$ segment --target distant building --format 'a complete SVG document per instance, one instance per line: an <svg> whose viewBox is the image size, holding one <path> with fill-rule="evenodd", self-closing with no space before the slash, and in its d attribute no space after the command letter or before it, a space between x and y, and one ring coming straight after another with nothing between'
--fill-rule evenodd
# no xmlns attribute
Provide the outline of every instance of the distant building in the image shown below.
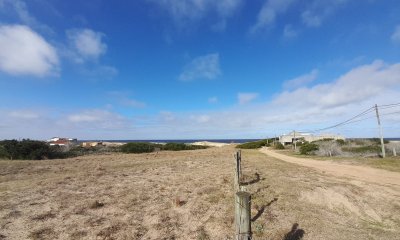
<svg viewBox="0 0 400 240"><path fill-rule="evenodd" d="M68 138L54 137L48 140L47 141L50 146L69 146L76 145L78 143L76 138Z"/></svg>
<svg viewBox="0 0 400 240"><path fill-rule="evenodd" d="M94 147L103 145L103 143L101 142L82 142L81 145L83 147Z"/></svg>
<svg viewBox="0 0 400 240"><path fill-rule="evenodd" d="M302 141L302 140L310 142L325 139L332 139L336 140L340 139L344 140L346 139L342 136L333 134L326 134L314 135L310 133L292 131L292 132L279 136L279 142L283 144L284 145L291 144L298 141Z"/></svg>

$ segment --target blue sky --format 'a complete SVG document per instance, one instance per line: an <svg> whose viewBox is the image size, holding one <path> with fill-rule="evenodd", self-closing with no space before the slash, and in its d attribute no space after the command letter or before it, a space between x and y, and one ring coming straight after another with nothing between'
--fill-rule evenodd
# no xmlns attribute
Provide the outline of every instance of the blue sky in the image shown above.
<svg viewBox="0 0 400 240"><path fill-rule="evenodd" d="M76 137L82 139L135 139L260 138L277 135L294 130L311 131L343 121L377 104L382 105L400 102L400 2L396 0L329 0L253 0L157 0L117 1L95 0L90 1L0 0L0 128L0 139L21 138L46 139L55 136ZM352 137L374 137L379 134L372 111L365 120L326 131ZM400 107L382 108L382 120L385 137L400 137Z"/></svg>

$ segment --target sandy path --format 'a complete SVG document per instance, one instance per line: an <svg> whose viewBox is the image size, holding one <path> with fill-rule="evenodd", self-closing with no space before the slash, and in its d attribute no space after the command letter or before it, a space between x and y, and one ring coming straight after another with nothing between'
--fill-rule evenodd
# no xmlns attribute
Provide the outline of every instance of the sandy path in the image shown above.
<svg viewBox="0 0 400 240"><path fill-rule="evenodd" d="M342 177L347 177L372 183L379 184L384 184L400 186L400 173L393 172L385 170L377 169L369 167L349 165L336 163L325 161L320 161L307 158L308 159L303 158L287 156L288 155L281 154L267 148L261 148L261 152L278 159L291 163L297 164L308 167L316 169L335 176Z"/></svg>

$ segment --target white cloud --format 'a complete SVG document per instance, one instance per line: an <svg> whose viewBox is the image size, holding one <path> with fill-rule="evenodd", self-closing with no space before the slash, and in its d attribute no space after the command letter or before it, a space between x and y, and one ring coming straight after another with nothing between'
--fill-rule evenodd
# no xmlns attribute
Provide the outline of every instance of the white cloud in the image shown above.
<svg viewBox="0 0 400 240"><path fill-rule="evenodd" d="M173 113L169 111L161 111L160 113L160 117L162 121L165 121L170 122L175 120L176 118L174 114L175 113Z"/></svg>
<svg viewBox="0 0 400 240"><path fill-rule="evenodd" d="M75 137L79 139L121 139L120 135L128 139L134 128L134 121L117 113L102 109L90 109L68 113L61 109L56 109L52 108L51 111L42 109L32 109L28 110L22 109L18 109L10 110L0 109L1 118L0 119L0 127L4 127L0 133L0 139L16 139L20 138L45 139L55 136Z"/></svg>
<svg viewBox="0 0 400 240"><path fill-rule="evenodd" d="M376 104L386 104L398 102L398 96L400 96L400 63L390 65L378 60L370 64L359 66L326 84L319 84L309 87L304 87L279 93L269 101L264 103L255 103L251 102L257 94L253 93L242 95L242 103L247 103L223 110L215 111L206 111L199 113L168 113L174 116L173 121L161 121L157 124L151 126L152 132L165 136L178 136L190 138L197 138L263 137L277 135L296 129L306 131L328 126L345 120ZM377 135L375 118L362 122L345 127L329 130L329 132L343 134L349 137L372 137ZM399 123L390 119L392 115L384 116L385 127L391 128ZM400 133L398 129L394 131L386 132L386 136L395 137ZM202 123L202 116L207 116ZM173 132L167 129L176 129ZM367 117L373 117L372 113Z"/></svg>
<svg viewBox="0 0 400 240"><path fill-rule="evenodd" d="M136 108L142 108L146 107L146 103L143 102L135 99L130 98L129 95L130 95L129 92L125 91L111 91L107 93L110 96L119 104L124 106Z"/></svg>
<svg viewBox="0 0 400 240"><path fill-rule="evenodd" d="M0 8L2 8L6 11L12 11L16 16L19 20L19 21L25 25L27 25L34 29L39 30L46 33L53 33L52 29L46 25L41 23L34 17L29 13L28 8L26 2L25 2L21 0L4 0L0 1Z"/></svg>
<svg viewBox="0 0 400 240"><path fill-rule="evenodd" d="M87 129L94 130L92 129L105 130L128 130L132 126L132 122L123 116L119 114L107 110L99 109L90 109L79 112L71 114L64 116L67 121L60 119L56 124L62 128L71 128L77 130Z"/></svg>
<svg viewBox="0 0 400 240"><path fill-rule="evenodd" d="M273 25L278 15L284 13L295 0L266 0L259 13L258 14L257 21L255 25L251 27L251 32L256 32L263 29Z"/></svg>
<svg viewBox="0 0 400 240"><path fill-rule="evenodd" d="M286 89L293 89L304 86L305 85L314 81L318 76L318 71L317 69L313 69L310 73L300 76L290 80L286 81L283 83L283 87Z"/></svg>
<svg viewBox="0 0 400 240"><path fill-rule="evenodd" d="M198 123L206 123L210 121L211 119L212 118L208 115L194 115L196 116L191 116L190 119L191 119Z"/></svg>
<svg viewBox="0 0 400 240"><path fill-rule="evenodd" d="M0 25L0 70L12 75L32 75L40 77L48 75L55 75L58 71L59 60L55 48L51 45L41 36L28 27L21 25Z"/></svg>
<svg viewBox="0 0 400 240"><path fill-rule="evenodd" d="M8 116L9 116L16 119L23 119L27 120L38 119L40 116L37 112L29 110L15 110L10 112L9 111Z"/></svg>
<svg viewBox="0 0 400 240"><path fill-rule="evenodd" d="M81 74L86 76L87 77L91 80L96 81L100 78L103 79L110 79L118 75L118 70L114 67L112 66L102 65L86 66L82 65L80 71Z"/></svg>
<svg viewBox="0 0 400 240"><path fill-rule="evenodd" d="M209 103L217 103L218 102L218 98L216 97L210 97L208 100Z"/></svg>
<svg viewBox="0 0 400 240"><path fill-rule="evenodd" d="M288 24L284 26L283 36L286 38L294 38L298 35L298 31L295 30L292 25Z"/></svg>
<svg viewBox="0 0 400 240"><path fill-rule="evenodd" d="M267 102L251 102L251 97L244 97L245 105L235 105L225 109L216 111L179 112L164 111L155 115L139 116L135 119L130 119L110 110L92 109L66 114L39 114L38 118L34 117L35 110L24 110L0 111L0 128L0 138L13 138L24 137L37 138L41 137L45 139L56 135L76 137L83 139L127 139L132 138L141 139L238 138L257 138L278 135L295 129L301 131L314 130L341 122L352 117L377 103L378 105L395 103L399 102L400 90L400 63L388 64L378 60L369 64L361 65L352 69L327 83L304 87L278 93ZM329 130L329 132L343 134L347 137L371 137L378 136L377 124L373 112L366 116L371 118L354 124ZM385 137L398 137L400 133L399 113L388 115L399 111L400 107L395 108L381 109L382 121ZM138 127L137 121L141 123Z"/></svg>
<svg viewBox="0 0 400 240"><path fill-rule="evenodd" d="M335 0L327 1L319 0L316 0L312 1L308 8L303 11L301 16L304 24L309 27L319 27L326 18L330 16L340 7L349 1L350 0Z"/></svg>
<svg viewBox="0 0 400 240"><path fill-rule="evenodd" d="M219 56L218 52L213 54L210 54L194 58L184 69L180 75L178 80L185 81L191 81L201 79L214 79L218 77L222 74L220 68L219 60Z"/></svg>
<svg viewBox="0 0 400 240"><path fill-rule="evenodd" d="M309 10L307 10L302 13L302 19L305 24L309 27L317 27L321 25L321 16L316 14L315 14Z"/></svg>
<svg viewBox="0 0 400 240"><path fill-rule="evenodd" d="M90 113L85 113L70 115L68 118L69 121L78 123L81 122L95 122L100 120L99 116L96 115L98 114L94 114L89 112Z"/></svg>
<svg viewBox="0 0 400 240"><path fill-rule="evenodd" d="M384 93L385 91L393 88L398 89L400 85L400 63L391 65L385 64L382 60L377 60L370 64L358 67L345 74L332 83L324 84L319 84L309 88L302 88L289 92L285 92L279 95L275 100L276 103L283 104L289 104L301 107L305 107L309 105L327 108L347 105L362 102Z"/></svg>
<svg viewBox="0 0 400 240"><path fill-rule="evenodd" d="M391 40L395 43L400 43L400 25L396 26L395 30L391 36Z"/></svg>
<svg viewBox="0 0 400 240"><path fill-rule="evenodd" d="M124 99L122 102L122 104L130 107L137 108L142 108L146 107L146 104L143 102L133 99Z"/></svg>
<svg viewBox="0 0 400 240"><path fill-rule="evenodd" d="M240 105L243 105L249 103L258 97L260 95L257 93L238 93L238 101Z"/></svg>
<svg viewBox="0 0 400 240"><path fill-rule="evenodd" d="M114 77L118 74L118 70L115 67L101 64L99 60L101 56L105 54L107 50L107 46L105 42L104 44L103 38L106 34L89 29L70 29L66 31L68 40L69 46L63 48L62 52L65 57L69 59L78 64L78 69L82 75L86 76L91 80L96 81L100 79L109 79Z"/></svg>
<svg viewBox="0 0 400 240"><path fill-rule="evenodd" d="M67 31L67 36L76 54L76 62L83 62L86 60L97 60L101 55L105 53L107 49L107 45L102 41L104 34L99 32L96 32L90 29L71 29Z"/></svg>
<svg viewBox="0 0 400 240"><path fill-rule="evenodd" d="M215 14L219 20L217 23L213 24L212 28L219 31L225 29L226 25L226 19L232 16L238 9L242 5L243 0L221 0L217 1L213 0L149 0L147 1L152 2L160 6L161 8L166 10L174 20L176 24L181 27L190 23L204 18L210 14Z"/></svg>

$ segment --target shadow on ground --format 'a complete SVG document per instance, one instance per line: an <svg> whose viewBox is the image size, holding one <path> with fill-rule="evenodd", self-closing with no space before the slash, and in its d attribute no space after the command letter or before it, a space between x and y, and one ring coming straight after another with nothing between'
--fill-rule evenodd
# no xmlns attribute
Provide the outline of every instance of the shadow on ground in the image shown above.
<svg viewBox="0 0 400 240"><path fill-rule="evenodd" d="M253 184L259 182L261 179L259 174L257 173L255 173L255 178L250 180L251 181L241 182L240 184L241 186L245 186Z"/></svg>
<svg viewBox="0 0 400 240"><path fill-rule="evenodd" d="M251 219L252 222L256 221L264 212L266 207L269 207L270 205L278 200L278 198L275 198L268 203L260 207L262 208L258 209L258 211L256 215Z"/></svg>
<svg viewBox="0 0 400 240"><path fill-rule="evenodd" d="M285 235L283 239L284 240L301 240L303 237L305 233L306 232L302 229L298 228L299 224L298 223L294 223L296 224L293 224L291 231L286 234Z"/></svg>

